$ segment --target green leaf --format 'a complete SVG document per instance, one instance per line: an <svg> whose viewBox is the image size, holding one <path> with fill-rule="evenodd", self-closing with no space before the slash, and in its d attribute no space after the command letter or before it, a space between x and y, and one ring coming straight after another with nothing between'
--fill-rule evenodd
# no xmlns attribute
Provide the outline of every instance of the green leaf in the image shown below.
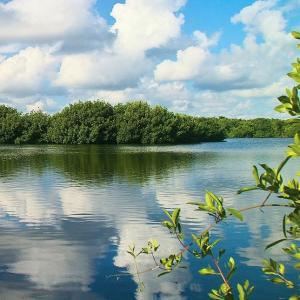
<svg viewBox="0 0 300 300"><path fill-rule="evenodd" d="M156 251L157 251L157 250L159 247L160 246L157 240L153 239L151 240L149 240L148 243L149 246L153 247L153 250Z"/></svg>
<svg viewBox="0 0 300 300"><path fill-rule="evenodd" d="M289 160L291 157L292 156L287 156L280 164L277 169L277 176L281 171L282 169Z"/></svg>
<svg viewBox="0 0 300 300"><path fill-rule="evenodd" d="M294 268L299 269L300 269L300 263L296 263L294 266Z"/></svg>
<svg viewBox="0 0 300 300"><path fill-rule="evenodd" d="M205 201L207 205L209 208L213 208L214 207L212 194L210 192L206 192L205 197Z"/></svg>
<svg viewBox="0 0 300 300"><path fill-rule="evenodd" d="M171 271L172 270L168 271L165 271L159 274L158 273L158 277L160 277L170 273Z"/></svg>
<svg viewBox="0 0 300 300"><path fill-rule="evenodd" d="M152 251L148 248L142 248L142 253L146 254L150 254L151 252Z"/></svg>
<svg viewBox="0 0 300 300"><path fill-rule="evenodd" d="M199 270L198 273L202 275L218 275L220 274L213 269L209 267L208 268L204 268Z"/></svg>
<svg viewBox="0 0 300 300"><path fill-rule="evenodd" d="M284 275L285 271L285 267L284 264L279 264L279 273L282 275Z"/></svg>
<svg viewBox="0 0 300 300"><path fill-rule="evenodd" d="M172 221L175 226L177 226L178 222L178 220L180 212L180 208L177 208L177 210L176 208L172 214Z"/></svg>
<svg viewBox="0 0 300 300"><path fill-rule="evenodd" d="M250 285L249 280L247 280L244 282L244 286L245 290L247 290L249 286Z"/></svg>
<svg viewBox="0 0 300 300"><path fill-rule="evenodd" d="M237 286L239 296L239 300L246 300L246 299L245 295L246 297L244 290L242 286L238 283Z"/></svg>
<svg viewBox="0 0 300 300"><path fill-rule="evenodd" d="M271 243L266 246L265 249L266 250L282 242L288 240L285 238L283 239L281 239Z"/></svg>
<svg viewBox="0 0 300 300"><path fill-rule="evenodd" d="M257 167L254 165L253 168L252 173L256 183L258 185L260 182L258 171Z"/></svg>
<svg viewBox="0 0 300 300"><path fill-rule="evenodd" d="M286 96L281 96L277 98L279 99L278 100L282 103L290 103L290 98Z"/></svg>
<svg viewBox="0 0 300 300"><path fill-rule="evenodd" d="M300 298L300 296L294 295L290 297L289 300L299 300Z"/></svg>
<svg viewBox="0 0 300 300"><path fill-rule="evenodd" d="M280 112L278 113L283 113L287 111L286 105L284 104L280 104L282 105L279 105L275 107L275 111Z"/></svg>
<svg viewBox="0 0 300 300"><path fill-rule="evenodd" d="M127 253L128 253L135 258L135 254L131 251L127 251Z"/></svg>
<svg viewBox="0 0 300 300"><path fill-rule="evenodd" d="M228 262L229 272L227 276L226 277L228 281L230 280L236 270L235 262L233 258L231 257L230 257Z"/></svg>
<svg viewBox="0 0 300 300"><path fill-rule="evenodd" d="M287 152L288 155L293 156L300 156L300 145L294 144L293 144L289 145L289 147L290 148Z"/></svg>
<svg viewBox="0 0 300 300"><path fill-rule="evenodd" d="M229 265L230 269L233 269L235 266L235 262L233 258L231 256L229 259Z"/></svg>
<svg viewBox="0 0 300 300"><path fill-rule="evenodd" d="M294 38L296 39L300 39L300 33L296 31L292 31L291 33Z"/></svg>
<svg viewBox="0 0 300 300"><path fill-rule="evenodd" d="M289 72L287 75L297 82L300 82L300 75L298 73L294 72Z"/></svg>
<svg viewBox="0 0 300 300"><path fill-rule="evenodd" d="M173 228L174 228L173 224L169 221L163 221L162 224L164 226L171 230Z"/></svg>
<svg viewBox="0 0 300 300"><path fill-rule="evenodd" d="M266 164L260 164L261 167L265 170L267 174L271 175L275 175L275 173L273 169L271 168Z"/></svg>
<svg viewBox="0 0 300 300"><path fill-rule="evenodd" d="M283 279L276 277L277 278L273 278L272 277L271 282L278 284L285 283Z"/></svg>
<svg viewBox="0 0 300 300"><path fill-rule="evenodd" d="M259 189L255 186L250 186L252 187L246 187L242 188L237 191L237 194L239 194L250 191Z"/></svg>
<svg viewBox="0 0 300 300"><path fill-rule="evenodd" d="M208 295L211 299L218 300L223 300L224 298L215 294L211 293L208 294Z"/></svg>
<svg viewBox="0 0 300 300"><path fill-rule="evenodd" d="M163 212L167 215L169 219L173 222L171 214L166 210L164 209L163 208Z"/></svg>
<svg viewBox="0 0 300 300"><path fill-rule="evenodd" d="M300 145L300 134L298 133L296 133L294 138L294 142L296 145Z"/></svg>
<svg viewBox="0 0 300 300"><path fill-rule="evenodd" d="M282 226L283 228L283 233L285 237L286 238L287 238L286 229L286 215L284 215L283 220Z"/></svg>
<svg viewBox="0 0 300 300"><path fill-rule="evenodd" d="M191 205L195 205L198 206L204 204L200 202L196 202L192 201L191 202L187 202L187 204Z"/></svg>
<svg viewBox="0 0 300 300"><path fill-rule="evenodd" d="M229 211L231 215L232 215L241 221L243 221L243 216L238 210L231 208L227 208L227 211Z"/></svg>
<svg viewBox="0 0 300 300"><path fill-rule="evenodd" d="M220 260L220 258L224 255L226 250L224 249L220 249L218 255L218 260Z"/></svg>

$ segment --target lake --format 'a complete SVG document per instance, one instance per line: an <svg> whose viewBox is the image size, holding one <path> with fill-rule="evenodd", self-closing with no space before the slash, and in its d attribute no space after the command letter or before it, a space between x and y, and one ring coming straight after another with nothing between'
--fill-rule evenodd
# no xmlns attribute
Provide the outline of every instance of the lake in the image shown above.
<svg viewBox="0 0 300 300"><path fill-rule="evenodd" d="M181 219L187 238L191 232L197 233L211 222L205 213L195 211L195 207L185 203L202 199L206 189L224 197L226 206L240 208L260 202L266 194L254 191L237 196L236 192L240 187L252 185L252 164L267 163L275 167L284 156L284 151L292 139L232 139L225 142L172 146L21 146L0 146L0 299L144 299L207 299L207 293L211 288L218 287L219 278L203 277L197 274L200 268L211 264L208 260L198 261L187 255L184 263L189 269L179 269L172 274L157 278L157 271L142 273L141 278L145 286L143 293L138 291L138 281L132 259L126 251L129 245L144 246L149 238L156 238L161 244L159 255L166 256L181 249L177 242L160 223L165 219L163 209L183 208ZM255 286L253 299L287 299L294 291L267 282L261 270L261 259L271 256L286 263L289 277L294 280L297 274L293 271L292 264L281 251L281 245L264 252L265 245L282 237L281 228L282 211L272 208L245 212L245 223L235 220L216 226L212 236L224 239L218 247L228 249L224 258L234 257L239 268L232 283L249 279ZM138 260L140 272L153 266L152 258L146 256ZM300 164L296 160L289 164L285 172L287 178L293 177Z"/></svg>

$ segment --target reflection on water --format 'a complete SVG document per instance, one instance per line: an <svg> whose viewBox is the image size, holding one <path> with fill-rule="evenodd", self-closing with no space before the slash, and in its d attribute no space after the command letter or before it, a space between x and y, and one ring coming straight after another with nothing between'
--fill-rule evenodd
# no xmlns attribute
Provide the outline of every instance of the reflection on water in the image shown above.
<svg viewBox="0 0 300 300"><path fill-rule="evenodd" d="M146 273L141 276L146 286L144 293L137 293L137 279L133 275L135 271L131 258L126 252L128 245L135 242L138 247L144 245L148 238L157 238L161 243L160 255L165 256L180 249L177 243L160 224L163 217L162 208L171 209L182 206L182 221L187 232L194 231L210 222L206 215L195 211L184 203L193 200L198 200L207 188L224 196L227 205L242 207L260 200L264 195L255 192L239 196L234 193L238 188L251 182L251 164L264 162L276 164L281 159L288 140L275 140L244 139L225 142L195 145L150 147L116 146L30 146L22 147L0 146L0 299L121 299L156 299L183 299L206 298L207 292L214 284L206 278L199 278L197 266L189 257L186 263L190 270L181 270L157 280L156 273ZM241 263L237 277L243 278L246 274L256 286L256 299L265 299L262 291L269 287L268 282L261 286L262 275L259 268L265 245L277 238L281 228L280 211L247 213L247 223L232 222L216 229L214 234L224 238L223 247ZM270 299L287 296L284 288L271 286ZM142 270L152 266L152 260L145 258L139 265ZM279 249L274 248L266 254L282 259ZM293 175L296 168L294 164L285 175ZM129 272L130 276L121 276Z"/></svg>

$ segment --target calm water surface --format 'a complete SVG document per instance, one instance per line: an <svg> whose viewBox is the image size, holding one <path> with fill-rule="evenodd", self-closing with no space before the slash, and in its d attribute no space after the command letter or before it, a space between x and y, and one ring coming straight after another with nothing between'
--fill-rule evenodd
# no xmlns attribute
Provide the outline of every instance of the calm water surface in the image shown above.
<svg viewBox="0 0 300 300"><path fill-rule="evenodd" d="M252 184L251 169L253 164L266 162L274 166L283 158L286 145L292 140L284 139L235 139L220 143L211 143L195 145L150 147L127 146L0 146L0 299L144 299L207 299L207 292L216 285L212 277L207 278L197 275L198 268L206 266L210 261L198 262L187 256L185 264L188 268L157 279L155 271L141 275L145 288L144 293L139 292L132 259L126 252L128 245L135 243L137 247L145 245L149 238L156 238L161 242L160 256L166 256L180 249L179 245L160 224L164 217L162 209L182 208L182 223L187 234L200 230L211 220L203 213L194 211L186 202L202 199L206 189L223 196L227 206L242 207L257 203L264 197L264 193L254 192L237 196L236 189ZM248 212L245 216L246 222L231 221L215 229L214 235L225 239L219 246L228 249L227 257L232 256L237 260L239 269L235 278L242 280L247 277L255 286L255 299L287 299L293 291L266 282L260 268L262 258L270 255L291 265L281 253L280 246L264 253L264 246L281 236L281 213L275 209ZM286 171L286 177L292 177L300 164L295 160ZM139 262L140 270L152 267L152 261L146 257ZM297 275L290 273L292 279Z"/></svg>

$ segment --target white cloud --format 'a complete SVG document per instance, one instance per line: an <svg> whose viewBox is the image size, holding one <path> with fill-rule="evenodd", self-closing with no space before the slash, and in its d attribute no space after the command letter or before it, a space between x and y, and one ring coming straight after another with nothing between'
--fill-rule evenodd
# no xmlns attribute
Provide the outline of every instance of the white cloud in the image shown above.
<svg viewBox="0 0 300 300"><path fill-rule="evenodd" d="M260 88L256 88L239 90L234 90L229 93L234 97L249 98L249 99L258 98L263 98L267 97L270 98L274 97L274 94L278 96L282 94L285 88L291 84L291 80L286 76L284 76L274 83L272 83L266 86Z"/></svg>
<svg viewBox="0 0 300 300"><path fill-rule="evenodd" d="M45 99L33 102L32 103L32 99L30 99L31 101L27 104L26 105L26 109L28 112L35 111L46 111L51 110L57 108L56 102L52 99L47 98Z"/></svg>
<svg viewBox="0 0 300 300"><path fill-rule="evenodd" d="M177 81L192 80L198 77L201 73L201 68L211 59L211 55L209 51L209 48L216 45L220 37L220 33L216 33L210 38L204 33L200 31L195 31L193 35L196 45L188 47L186 49L178 51L176 57L176 61L168 60L170 59L165 60L155 67L154 76L157 81Z"/></svg>
<svg viewBox="0 0 300 300"><path fill-rule="evenodd" d="M184 3L184 1L178 1L158 0L154 1L134 0L128 0L123 4L116 4L112 11L112 16L116 19L112 29L115 34L115 40L110 49L69 56L64 57L56 84L70 88L84 88L121 89L138 84L139 78L145 75L149 69L149 62L145 57L145 52L150 49L164 45L171 39L179 36L183 19L182 15L176 16L175 13Z"/></svg>
<svg viewBox="0 0 300 300"><path fill-rule="evenodd" d="M95 94L91 93L86 94L86 98L91 99L103 99L113 103L125 102L129 100L145 100L154 105L159 104L166 106L173 110L183 112L188 110L190 104L190 100L193 99L193 93L186 87L184 83L176 81L174 82L159 83L151 78L142 78L138 86L133 88L129 88L119 91L103 90L96 91L96 97L92 96Z"/></svg>
<svg viewBox="0 0 300 300"><path fill-rule="evenodd" d="M234 15L231 19L233 23L241 22L241 21L246 24L253 23L255 23L258 14L259 14L263 11L268 10L272 8L276 5L277 1L275 0L258 0L260 1L256 1L252 4L242 9L238 14Z"/></svg>
<svg viewBox="0 0 300 300"><path fill-rule="evenodd" d="M74 55L70 55L63 58L56 84L62 86L69 88L89 89L92 88L115 89L121 89L132 85L136 85L140 76L142 76L147 66L147 61L143 58L132 56L126 56L118 54L102 52L96 52Z"/></svg>
<svg viewBox="0 0 300 300"><path fill-rule="evenodd" d="M210 47L212 46L216 46L218 43L221 36L221 33L219 32L214 33L210 38L203 32L202 32L198 30L194 31L193 35L197 43L200 47L205 49Z"/></svg>
<svg viewBox="0 0 300 300"><path fill-rule="evenodd" d="M51 55L52 49L48 48L44 49L37 47L29 47L22 50L14 56L6 58L0 62L0 93L14 95L20 95L25 96L27 95L41 92L44 86L46 80L50 80L54 78L57 64L57 60Z"/></svg>
<svg viewBox="0 0 300 300"><path fill-rule="evenodd" d="M159 81L168 80L186 80L193 79L198 76L201 65L204 62L208 55L206 51L199 47L189 47L188 49L177 51L177 61L166 60L157 66L154 72L155 79Z"/></svg>
<svg viewBox="0 0 300 300"><path fill-rule="evenodd" d="M116 4L113 9L111 15L117 20L111 29L117 32L117 39L115 47L120 51L128 53L137 53L145 51L152 48L159 47L167 43L170 39L175 38L180 35L180 28L184 21L183 15L176 16L175 13L185 4L185 0L178 0L174 1L168 0L156 0L152 1L144 0L128 0L123 4Z"/></svg>
<svg viewBox="0 0 300 300"><path fill-rule="evenodd" d="M49 0L13 0L4 4L0 4L0 43L27 43L31 44L46 43L61 41L65 41L69 39L79 39L86 41L87 36L95 38L101 36L106 27L106 22L94 13L93 7L96 1L94 0L61 0L57 1Z"/></svg>
<svg viewBox="0 0 300 300"><path fill-rule="evenodd" d="M255 34L262 34L266 40L276 40L283 32L286 25L286 22L282 14L282 11L274 8L277 3L277 0L269 0L265 1L256 1L251 5L243 9L237 14L232 17L231 20L234 24L241 23L245 25L245 31L249 33Z"/></svg>

